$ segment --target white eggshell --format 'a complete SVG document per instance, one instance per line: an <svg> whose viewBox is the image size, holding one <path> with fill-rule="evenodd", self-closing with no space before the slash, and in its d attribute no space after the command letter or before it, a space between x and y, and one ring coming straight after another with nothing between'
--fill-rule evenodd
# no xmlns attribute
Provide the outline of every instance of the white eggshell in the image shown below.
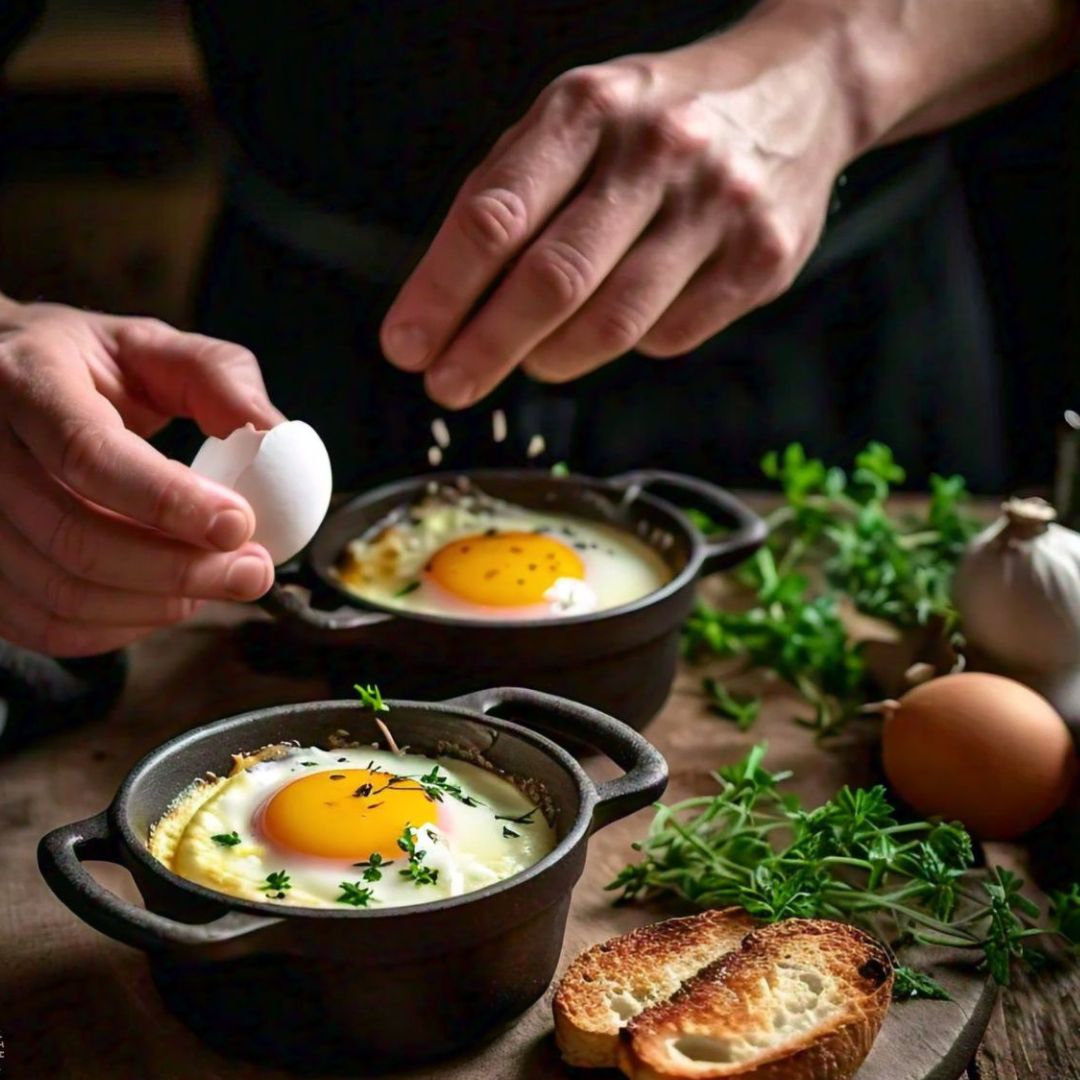
<svg viewBox="0 0 1080 1080"><path fill-rule="evenodd" d="M208 438L192 462L193 471L231 488L246 499L253 509L256 525L252 539L266 548L276 566L292 557L310 541L325 517L332 492L332 472L328 453L319 435L304 421L286 421L267 431L258 431L249 425L233 432L226 439Z"/></svg>

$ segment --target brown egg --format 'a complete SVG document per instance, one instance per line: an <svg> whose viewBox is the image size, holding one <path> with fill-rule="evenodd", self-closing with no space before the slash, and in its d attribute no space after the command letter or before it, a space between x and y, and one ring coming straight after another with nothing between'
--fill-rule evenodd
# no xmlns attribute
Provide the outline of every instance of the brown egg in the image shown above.
<svg viewBox="0 0 1080 1080"><path fill-rule="evenodd" d="M980 673L959 673L933 679L909 691L897 702L886 703L882 737L884 768L890 783L909 806L924 815L960 820L975 835L984 839L1003 839L1018 836L1045 820L1064 802L1077 769L1077 753L1067 726L1046 700L1028 687L1005 677Z"/></svg>

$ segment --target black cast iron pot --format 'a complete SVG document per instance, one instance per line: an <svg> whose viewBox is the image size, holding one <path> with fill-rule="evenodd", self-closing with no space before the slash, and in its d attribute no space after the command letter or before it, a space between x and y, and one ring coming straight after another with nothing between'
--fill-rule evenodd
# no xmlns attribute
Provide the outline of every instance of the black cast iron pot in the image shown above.
<svg viewBox="0 0 1080 1080"><path fill-rule="evenodd" d="M702 577L733 566L754 552L766 537L765 523L735 496L703 480L656 470L639 471L606 480L577 476L559 477L542 470L481 470L414 477L363 494L331 513L302 557L278 571L278 580L262 604L308 641L327 646L321 666L338 694L346 694L357 680L373 679L390 692L436 698L465 693L493 683L523 685L583 701L639 729L661 709L674 679L681 626L692 607L696 582ZM415 501L432 481L451 485L461 476L490 496L542 511L560 511L622 527L638 535L656 549L673 572L667 585L633 603L593 614L540 621L486 622L381 608L352 596L334 577L333 566L348 542ZM731 530L717 537L706 537L678 507L658 492L701 510Z"/></svg>
<svg viewBox="0 0 1080 1080"><path fill-rule="evenodd" d="M510 879L458 898L396 909L302 909L226 897L172 874L147 851L148 830L182 789L207 771L227 773L233 753L288 739L319 745L341 728L360 741L380 739L372 714L357 701L331 701L276 707L233 717L184 733L149 754L129 773L107 811L49 833L38 846L39 866L49 886L70 909L99 931L148 952L155 982L167 1006L208 1042L224 1052L302 1071L373 1070L447 1054L494 1034L535 1001L550 983L559 957L572 888L582 872L591 832L658 799L666 784L667 768L659 752L623 723L583 705L527 690L503 687L436 704L392 701L389 717L396 740L419 752L442 752L447 745L481 757L512 776L539 781L551 803L558 845L544 859ZM621 778L595 785L567 751L530 727L594 745L624 769ZM147 904L145 910L104 889L81 864L85 860L105 860L127 867ZM514 719L490 716L497 709Z"/></svg>

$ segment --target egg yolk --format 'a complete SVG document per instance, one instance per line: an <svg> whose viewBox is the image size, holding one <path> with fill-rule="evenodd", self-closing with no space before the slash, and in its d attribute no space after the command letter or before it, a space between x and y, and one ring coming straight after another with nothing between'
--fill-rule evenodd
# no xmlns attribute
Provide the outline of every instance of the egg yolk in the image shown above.
<svg viewBox="0 0 1080 1080"><path fill-rule="evenodd" d="M500 607L522 606L543 601L545 593L558 578L584 579L584 565L576 553L564 543L548 535L529 532L505 532L464 537L442 547L432 558L427 570L437 583L455 596L472 603Z"/></svg>
<svg viewBox="0 0 1080 1080"><path fill-rule="evenodd" d="M354 861L366 860L375 852L388 859L402 857L397 842L408 825L416 829L436 822L436 807L417 781L397 778L388 773L354 768L318 772L296 779L277 792L268 802L263 813L262 826L268 837L277 845L307 855Z"/></svg>

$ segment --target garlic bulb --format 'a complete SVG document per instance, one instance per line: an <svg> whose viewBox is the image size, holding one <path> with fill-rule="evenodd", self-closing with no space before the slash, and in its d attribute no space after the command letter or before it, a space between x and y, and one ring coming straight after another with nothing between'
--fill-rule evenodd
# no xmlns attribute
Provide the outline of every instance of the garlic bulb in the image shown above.
<svg viewBox="0 0 1080 1080"><path fill-rule="evenodd" d="M1073 718L1080 714L1080 534L1055 523L1055 509L1042 499L1011 499L1003 505L1003 516L971 541L957 569L952 594L962 620L962 629L974 664L1009 674L1051 696L1060 711Z"/></svg>

